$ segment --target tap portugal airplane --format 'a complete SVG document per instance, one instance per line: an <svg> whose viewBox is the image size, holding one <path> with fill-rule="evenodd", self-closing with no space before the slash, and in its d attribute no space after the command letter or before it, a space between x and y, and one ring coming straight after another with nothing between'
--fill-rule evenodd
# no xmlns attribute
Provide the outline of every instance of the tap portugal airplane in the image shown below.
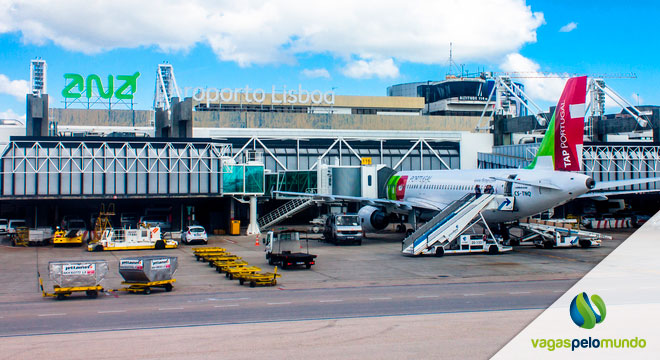
<svg viewBox="0 0 660 360"><path fill-rule="evenodd" d="M324 201L339 201L360 202L366 205L358 211L364 232L372 232L384 229L389 224L393 214L414 214L417 219L425 220L455 201L471 193L492 193L506 196L505 205L492 210L485 210L482 214L487 222L491 224L510 222L537 214L566 203L591 191L656 181L660 178L640 179L596 183L590 176L580 173L583 138L587 77L583 76L568 79L535 158L526 169L429 170L396 172L387 182L387 199L328 195L316 195L286 192L277 192L283 195L305 196Z"/></svg>

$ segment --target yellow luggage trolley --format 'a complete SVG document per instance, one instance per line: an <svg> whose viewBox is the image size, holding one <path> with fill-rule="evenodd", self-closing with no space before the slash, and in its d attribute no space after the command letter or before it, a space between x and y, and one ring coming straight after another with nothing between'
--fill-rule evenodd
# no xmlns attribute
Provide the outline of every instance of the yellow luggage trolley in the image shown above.
<svg viewBox="0 0 660 360"><path fill-rule="evenodd" d="M132 282L122 281L121 285L127 285L129 286L124 288L115 290L116 291L125 291L133 293L141 293L147 295L151 294L151 288L163 288L167 292L173 291L173 285L176 281L176 279L170 279L168 280L156 281L143 283L141 282Z"/></svg>
<svg viewBox="0 0 660 360"><path fill-rule="evenodd" d="M108 271L108 265L106 260L66 260L64 261L50 261L48 265L50 281L54 281L53 292L51 293L45 291L42 279L39 272L37 272L41 292L44 297L54 297L59 300L62 300L76 292L84 292L88 298L96 298L103 289L100 283L104 278Z"/></svg>
<svg viewBox="0 0 660 360"><path fill-rule="evenodd" d="M225 276L231 280L238 279L241 284L243 284L243 279L248 276L255 273L261 271L261 268L254 266L242 266L238 267L232 267L227 269Z"/></svg>
<svg viewBox="0 0 660 360"><path fill-rule="evenodd" d="M54 285L54 292L50 293L46 292L43 286L43 280L39 277L39 282L41 290L43 297L54 297L58 300L62 300L69 296L75 292L84 292L88 298L97 298L99 293L103 291L103 287L99 285L94 286L78 287L61 287L58 285Z"/></svg>
<svg viewBox="0 0 660 360"><path fill-rule="evenodd" d="M209 252L197 254L194 254L195 257L197 261L202 261L206 262L208 258L210 258L216 256L227 256L234 255L230 253L225 251L215 251L213 252Z"/></svg>
<svg viewBox="0 0 660 360"><path fill-rule="evenodd" d="M225 248L217 247L196 247L192 248L194 254L200 254L210 252L217 252L217 251L221 252L225 252L226 250Z"/></svg>
<svg viewBox="0 0 660 360"><path fill-rule="evenodd" d="M214 261L213 263L216 268L217 273L221 273L224 271L226 272L228 268L237 267L242 267L250 265L245 261L243 260L227 260L223 261Z"/></svg>
<svg viewBox="0 0 660 360"><path fill-rule="evenodd" d="M277 267L275 267L273 273L268 272L262 273L256 273L248 274L239 278L239 282L242 286L244 283L248 283L250 287L254 287L258 285L261 286L275 286L277 283L277 277L281 277L281 275L277 273Z"/></svg>
<svg viewBox="0 0 660 360"><path fill-rule="evenodd" d="M203 260L207 262L209 266L212 267L214 266L214 262L219 261L224 261L241 260L242 258L238 256L231 254L226 254L222 255L217 255L208 257Z"/></svg>

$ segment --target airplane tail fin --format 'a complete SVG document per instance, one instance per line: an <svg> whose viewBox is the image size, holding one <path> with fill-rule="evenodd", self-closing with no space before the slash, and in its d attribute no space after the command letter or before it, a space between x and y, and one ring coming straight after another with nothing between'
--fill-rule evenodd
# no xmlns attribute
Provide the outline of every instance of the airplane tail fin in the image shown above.
<svg viewBox="0 0 660 360"><path fill-rule="evenodd" d="M581 170L585 109L587 76L581 76L568 79L538 151L532 162L526 169L535 169L544 168L562 171L577 171Z"/></svg>

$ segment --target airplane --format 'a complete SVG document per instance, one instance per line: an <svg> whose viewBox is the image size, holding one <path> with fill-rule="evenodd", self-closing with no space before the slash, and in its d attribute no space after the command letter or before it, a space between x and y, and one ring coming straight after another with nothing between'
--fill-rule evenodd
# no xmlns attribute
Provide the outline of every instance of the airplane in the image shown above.
<svg viewBox="0 0 660 360"><path fill-rule="evenodd" d="M397 214L408 215L409 219L426 221L439 211L468 194L492 193L507 196L505 202L496 208L481 213L488 224L503 224L532 216L564 204L579 197L587 196L592 191L656 181L660 178L639 179L596 183L590 176L580 173L584 130L584 123L587 77L583 76L568 79L535 158L527 168L521 169L420 170L416 171L400 171L391 176L386 185L387 199L334 195L309 194L277 191L281 195L311 197L318 200L331 202L335 201L358 202L365 204L358 212L363 231L374 232L384 229Z"/></svg>

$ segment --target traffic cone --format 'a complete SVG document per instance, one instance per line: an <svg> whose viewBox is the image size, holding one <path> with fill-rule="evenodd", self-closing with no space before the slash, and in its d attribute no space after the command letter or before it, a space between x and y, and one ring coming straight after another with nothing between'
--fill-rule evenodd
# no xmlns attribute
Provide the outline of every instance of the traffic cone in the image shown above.
<svg viewBox="0 0 660 360"><path fill-rule="evenodd" d="M258 235L255 240L255 246L259 246L260 244Z"/></svg>

